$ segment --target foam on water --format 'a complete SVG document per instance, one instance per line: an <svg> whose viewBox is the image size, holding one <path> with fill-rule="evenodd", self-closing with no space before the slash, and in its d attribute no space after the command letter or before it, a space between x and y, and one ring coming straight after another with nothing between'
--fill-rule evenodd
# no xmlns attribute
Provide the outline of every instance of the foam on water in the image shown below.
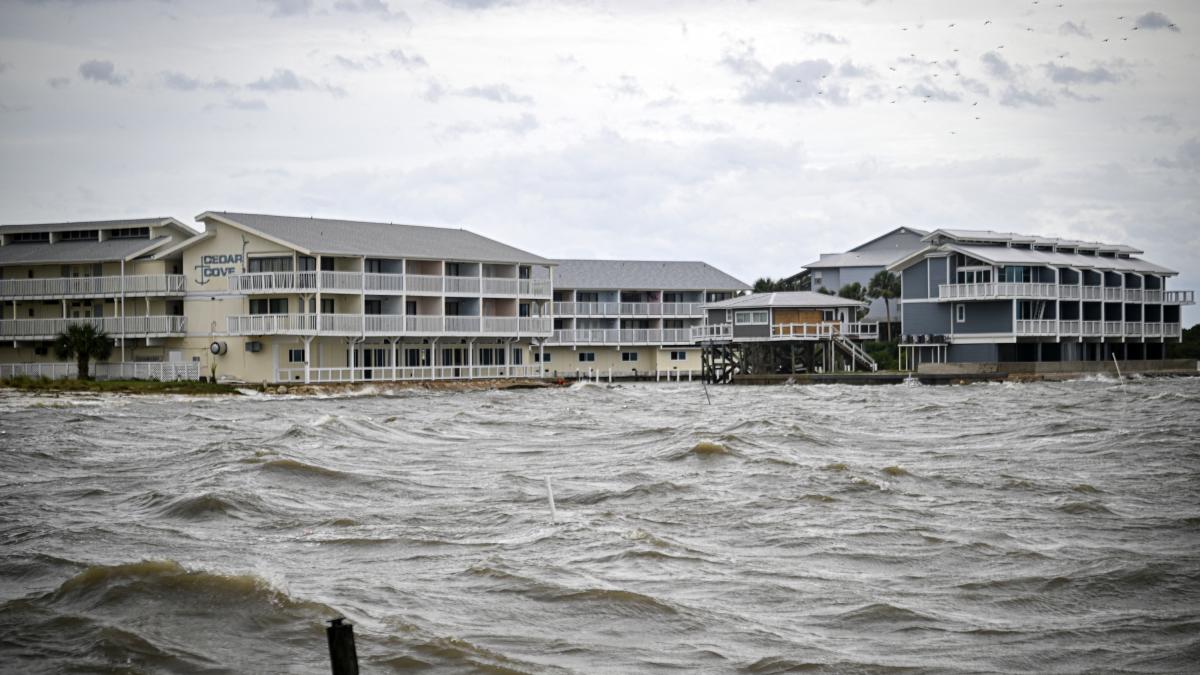
<svg viewBox="0 0 1200 675"><path fill-rule="evenodd" d="M464 392L378 389L377 394L317 398L259 393L237 398L97 396L36 397L0 392L0 663L14 672L329 672L322 621L342 614L354 620L363 672L693 672L1086 671L1191 672L1200 618L1200 379L1094 378L1070 382L928 386L715 387L709 405L699 384L581 384L554 390ZM544 480L554 487L559 516L551 524Z"/></svg>

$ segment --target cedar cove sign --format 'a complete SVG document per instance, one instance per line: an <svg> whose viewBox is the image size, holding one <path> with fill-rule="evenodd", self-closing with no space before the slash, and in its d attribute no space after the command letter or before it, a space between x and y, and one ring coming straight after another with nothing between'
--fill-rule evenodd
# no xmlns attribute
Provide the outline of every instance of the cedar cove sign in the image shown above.
<svg viewBox="0 0 1200 675"><path fill-rule="evenodd" d="M199 270L201 279L196 280L198 284L203 285L208 283L212 278L225 277L237 273L237 266L243 262L243 254L214 254L210 255L201 255L199 264L194 267Z"/></svg>

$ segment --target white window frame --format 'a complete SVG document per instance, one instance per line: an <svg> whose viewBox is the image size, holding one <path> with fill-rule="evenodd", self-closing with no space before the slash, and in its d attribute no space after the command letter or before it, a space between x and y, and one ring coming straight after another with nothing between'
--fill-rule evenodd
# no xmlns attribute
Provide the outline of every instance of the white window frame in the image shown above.
<svg viewBox="0 0 1200 675"><path fill-rule="evenodd" d="M634 352L622 351L621 354L621 358L623 362L638 362L638 353Z"/></svg>
<svg viewBox="0 0 1200 675"><path fill-rule="evenodd" d="M767 325L769 322L769 310L742 310L735 312L735 325Z"/></svg>
<svg viewBox="0 0 1200 675"><path fill-rule="evenodd" d="M966 319L966 303L956 303L955 306L955 323L965 323Z"/></svg>
<svg viewBox="0 0 1200 675"><path fill-rule="evenodd" d="M670 351L670 361L681 361L686 360L687 355L687 351Z"/></svg>
<svg viewBox="0 0 1200 675"><path fill-rule="evenodd" d="M578 361L582 363L588 363L595 362L595 352L578 352Z"/></svg>
<svg viewBox="0 0 1200 675"><path fill-rule="evenodd" d="M288 363L304 363L306 360L305 355L305 351L302 347L298 349L288 349ZM297 353L299 354L300 358L296 358Z"/></svg>

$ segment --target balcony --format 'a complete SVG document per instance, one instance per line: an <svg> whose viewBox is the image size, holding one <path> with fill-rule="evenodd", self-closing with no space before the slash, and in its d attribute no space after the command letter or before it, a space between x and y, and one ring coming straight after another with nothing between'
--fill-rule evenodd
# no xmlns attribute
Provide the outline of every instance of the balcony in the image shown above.
<svg viewBox="0 0 1200 675"><path fill-rule="evenodd" d="M527 297L545 299L551 296L550 281L545 280L429 275L320 271L299 271L232 274L228 277L230 290L249 294L286 293L365 293L375 295L403 294L414 295L447 295Z"/></svg>
<svg viewBox="0 0 1200 675"><path fill-rule="evenodd" d="M611 302L554 302L554 313L556 317L657 317L661 316L674 317L703 317L703 303L633 303Z"/></svg>
<svg viewBox="0 0 1200 675"><path fill-rule="evenodd" d="M128 296L155 296L182 295L185 291L186 278L182 275L163 275L72 277L21 279L0 279L0 298L6 300L92 298Z"/></svg>
<svg viewBox="0 0 1200 675"><path fill-rule="evenodd" d="M1058 297L1058 285L1050 283L1019 283L1000 282L996 283L952 284L939 284L939 300L988 299L1033 298L1037 299Z"/></svg>
<svg viewBox="0 0 1200 675"><path fill-rule="evenodd" d="M1195 304L1194 295L1194 291L1188 290L1183 291L1165 291L1163 301L1166 304L1172 304L1191 305Z"/></svg>
<svg viewBox="0 0 1200 675"><path fill-rule="evenodd" d="M240 336L293 335L378 336L385 337L415 336L426 337L457 336L541 337L551 334L552 320L548 317L515 317L415 315L309 314L269 314L265 315L239 315L227 317L227 334Z"/></svg>
<svg viewBox="0 0 1200 675"><path fill-rule="evenodd" d="M829 340L839 337L873 340L878 338L878 323L848 323L826 322L825 323L777 324L771 325L769 336L737 337L739 341L802 340ZM732 326L728 324L712 324L692 328L690 333L693 342L700 341L729 341L734 339Z"/></svg>
<svg viewBox="0 0 1200 675"><path fill-rule="evenodd" d="M569 345L684 345L693 342L688 328L676 329L575 329L555 330L546 344Z"/></svg>
<svg viewBox="0 0 1200 675"><path fill-rule="evenodd" d="M114 338L123 337L141 338L154 337L183 336L186 332L186 317L160 315L158 316L142 316L86 318L13 319L0 321L0 339L52 339L72 325L82 324L91 325Z"/></svg>
<svg viewBox="0 0 1200 675"><path fill-rule="evenodd" d="M1130 337L1134 338L1149 337L1181 337L1181 327L1179 323L1102 321L1060 320L1051 320L1018 320L1016 326L1016 334L1020 336L1053 336L1057 335L1076 337Z"/></svg>

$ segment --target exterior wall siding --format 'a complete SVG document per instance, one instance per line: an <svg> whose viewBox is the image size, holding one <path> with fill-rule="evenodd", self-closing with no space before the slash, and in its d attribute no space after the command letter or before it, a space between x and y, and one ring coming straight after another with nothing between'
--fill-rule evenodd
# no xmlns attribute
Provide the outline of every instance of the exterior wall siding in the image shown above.
<svg viewBox="0 0 1200 675"><path fill-rule="evenodd" d="M904 299L923 299L928 298L928 274L929 260L925 259L907 268L902 271L902 286Z"/></svg>
<svg viewBox="0 0 1200 675"><path fill-rule="evenodd" d="M950 305L940 303L923 302L919 303L908 303L904 305L902 332L907 335L942 335L950 333L951 311Z"/></svg>
<svg viewBox="0 0 1200 675"><path fill-rule="evenodd" d="M1000 301L972 302L965 303L965 322L959 323L954 315L953 333L958 334L985 333L1012 333L1014 328L1012 315L1013 311L1012 301L1004 300ZM942 303L951 307L959 303Z"/></svg>

